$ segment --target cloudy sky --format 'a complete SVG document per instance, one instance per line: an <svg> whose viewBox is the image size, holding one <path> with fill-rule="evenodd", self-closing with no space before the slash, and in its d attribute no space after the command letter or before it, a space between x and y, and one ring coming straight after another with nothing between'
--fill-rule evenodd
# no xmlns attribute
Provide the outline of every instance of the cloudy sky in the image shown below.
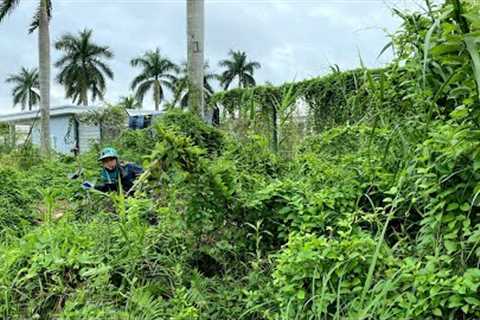
<svg viewBox="0 0 480 320"><path fill-rule="evenodd" d="M263 65L256 75L259 84L268 81L275 83L312 77L327 73L330 65L337 64L342 69L350 69L359 65L359 52L367 66L379 66L389 61L389 54L377 59L377 55L388 41L388 34L396 30L401 21L391 14L390 7L420 9L415 0L206 0L206 56L214 71L219 71L217 62L225 57L230 49L246 51L250 59L258 61ZM105 101L116 102L120 96L129 94L129 84L136 71L129 66L130 59L158 46L164 54L179 63L185 60L186 44L186 0L54 0L53 18L51 24L51 38L54 43L62 34L88 28L94 29L94 40L99 44L110 46L116 56L109 63L115 73L115 80L109 83ZM10 94L11 87L3 81L10 74L16 72L23 66L31 68L37 66L37 35L26 33L38 0L22 0L15 12L0 24L0 113L13 112ZM70 103L64 97L64 90L55 82L52 87L52 106ZM59 53L52 49L52 61L58 60ZM148 109L152 107L150 98L143 106ZM52 68L52 77L59 71Z"/></svg>

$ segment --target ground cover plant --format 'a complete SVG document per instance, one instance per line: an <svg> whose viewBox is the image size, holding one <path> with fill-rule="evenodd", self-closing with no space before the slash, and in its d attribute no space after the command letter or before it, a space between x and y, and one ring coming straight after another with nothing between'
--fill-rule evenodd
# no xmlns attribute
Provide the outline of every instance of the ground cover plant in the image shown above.
<svg viewBox="0 0 480 320"><path fill-rule="evenodd" d="M172 110L149 129L125 132L111 144L120 149L122 158L143 164L146 170L138 182L135 197L83 192L78 180L68 179L68 174L82 167L84 179L94 180L99 171L96 158L100 145L78 159L63 157L47 162L26 146L0 156L2 184L0 188L0 315L6 319L261 319L478 319L480 315L480 168L478 52L478 4L450 1L423 14L401 14L405 24L392 39L392 45L399 49L393 64L382 70L359 69L345 74L337 71L328 77L281 87L258 87L224 93L210 100L222 105L233 95L222 129L211 127L190 113ZM317 90L311 112L314 125L300 136L289 111L295 98L306 99ZM272 122L272 109L282 122ZM346 86L324 86L347 82Z"/></svg>

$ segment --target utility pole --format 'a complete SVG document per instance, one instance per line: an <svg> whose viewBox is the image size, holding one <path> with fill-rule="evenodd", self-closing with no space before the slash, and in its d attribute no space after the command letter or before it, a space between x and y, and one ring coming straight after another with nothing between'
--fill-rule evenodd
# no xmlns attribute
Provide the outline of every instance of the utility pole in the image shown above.
<svg viewBox="0 0 480 320"><path fill-rule="evenodd" d="M50 126L49 122L50 114L49 112L50 108L50 43L49 26L48 7L50 3L48 0L40 0L40 4L38 17L39 23L38 31L39 47L39 73L40 95L41 126L40 135L40 141L41 151L44 156L50 156L51 149L50 136Z"/></svg>
<svg viewBox="0 0 480 320"><path fill-rule="evenodd" d="M204 6L204 0L187 0L187 48L188 52L187 59L188 74L189 94L188 105L190 110L205 120L206 116L204 98L204 92L203 88L204 84Z"/></svg>

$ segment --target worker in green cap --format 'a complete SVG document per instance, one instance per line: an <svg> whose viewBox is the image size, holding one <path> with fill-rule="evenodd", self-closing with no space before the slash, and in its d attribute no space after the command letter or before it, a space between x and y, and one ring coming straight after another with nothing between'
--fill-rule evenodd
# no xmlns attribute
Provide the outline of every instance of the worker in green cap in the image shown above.
<svg viewBox="0 0 480 320"><path fill-rule="evenodd" d="M102 163L101 184L96 185L86 182L82 185L86 189L93 188L103 192L118 191L120 187L127 194L131 193L131 190L137 177L143 173L143 168L132 163L128 163L124 164L120 163L118 153L114 148L108 147L102 150L98 159Z"/></svg>

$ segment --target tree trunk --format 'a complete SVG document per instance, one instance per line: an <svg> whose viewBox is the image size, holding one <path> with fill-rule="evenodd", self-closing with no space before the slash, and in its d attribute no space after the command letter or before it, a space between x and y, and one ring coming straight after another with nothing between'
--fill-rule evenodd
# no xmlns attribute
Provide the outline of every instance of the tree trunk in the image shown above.
<svg viewBox="0 0 480 320"><path fill-rule="evenodd" d="M154 96L155 110L158 111L159 111L160 99L160 87L159 89L160 84L158 79L155 80L154 89Z"/></svg>
<svg viewBox="0 0 480 320"><path fill-rule="evenodd" d="M32 94L31 90L29 90L28 95L28 107L29 111L32 111L32 105L33 107L32 100Z"/></svg>
<svg viewBox="0 0 480 320"><path fill-rule="evenodd" d="M89 106L88 105L88 94L86 90L82 90L81 97L81 101L82 99L81 104L85 107Z"/></svg>
<svg viewBox="0 0 480 320"><path fill-rule="evenodd" d="M16 146L16 127L15 123L9 123L9 127L10 141L10 145L13 150Z"/></svg>
<svg viewBox="0 0 480 320"><path fill-rule="evenodd" d="M50 105L50 47L49 24L49 20L47 12L47 0L40 0L39 26L38 31L39 63L39 74L40 96L41 120L41 146L40 144L41 153L45 156L50 156L50 144L49 111Z"/></svg>
<svg viewBox="0 0 480 320"><path fill-rule="evenodd" d="M188 104L191 111L196 113L200 116L205 119L206 113L205 114L203 85L204 77L204 0L187 0L187 29L188 57L187 65L188 71L189 98Z"/></svg>

